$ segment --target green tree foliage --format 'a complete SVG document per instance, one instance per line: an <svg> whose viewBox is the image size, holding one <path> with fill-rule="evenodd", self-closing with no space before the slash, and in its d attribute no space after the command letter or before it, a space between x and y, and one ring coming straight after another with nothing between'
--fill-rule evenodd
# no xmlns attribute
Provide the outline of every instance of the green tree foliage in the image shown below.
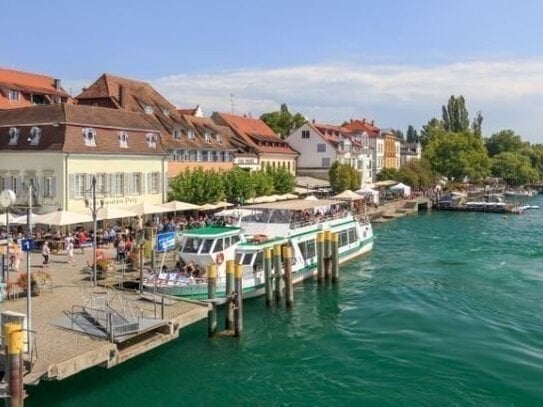
<svg viewBox="0 0 543 407"><path fill-rule="evenodd" d="M329 179L331 187L334 193L337 194L349 189L354 191L359 189L361 185L361 177L359 172L349 164L342 164L337 161L335 161L332 165L329 170Z"/></svg>
<svg viewBox="0 0 543 407"><path fill-rule="evenodd" d="M489 156L492 157L501 153L506 152L518 152L524 145L520 136L516 134L513 130L502 130L497 133L493 134L490 138L486 139L486 146Z"/></svg>
<svg viewBox="0 0 543 407"><path fill-rule="evenodd" d="M482 134L482 126L483 118L482 114L479 110L472 122L472 131L473 131L475 135L481 136Z"/></svg>
<svg viewBox="0 0 543 407"><path fill-rule="evenodd" d="M224 198L223 177L219 172L213 170L209 171L205 171L200 167L193 170L188 169L182 172L171 180L170 184L172 191L170 195L170 199L185 201L199 205L206 203L219 201Z"/></svg>
<svg viewBox="0 0 543 407"><path fill-rule="evenodd" d="M419 141L419 136L416 129L411 125L409 125L406 134L406 141L409 143L415 143Z"/></svg>
<svg viewBox="0 0 543 407"><path fill-rule="evenodd" d="M442 122L436 118L432 118L427 124L423 126L419 137L419 141L424 150L427 145L432 137L436 134L440 134L445 132Z"/></svg>
<svg viewBox="0 0 543 407"><path fill-rule="evenodd" d="M397 179L406 184L413 187L430 187L434 186L437 180L437 176L433 171L429 162L424 159L419 160L417 159L412 159L399 168L397 175Z"/></svg>
<svg viewBox="0 0 543 407"><path fill-rule="evenodd" d="M295 177L291 172L284 168L278 168L278 169L271 171L271 175L273 182L273 189L275 194L285 194L291 192L295 186L296 182Z"/></svg>
<svg viewBox="0 0 543 407"><path fill-rule="evenodd" d="M457 181L467 177L472 181L476 181L488 175L490 164L486 149L482 138L469 132L455 133L440 131L433 134L423 153L425 158L429 161L434 171Z"/></svg>
<svg viewBox="0 0 543 407"><path fill-rule="evenodd" d="M274 193L274 175L272 172L259 170L260 171L255 171L251 173L252 182L254 186L254 196L261 196L270 195Z"/></svg>
<svg viewBox="0 0 543 407"><path fill-rule="evenodd" d="M503 152L496 155L492 158L492 174L505 180L509 185L516 186L523 185L535 181L538 177L537 171L532 166L529 158L528 157L516 152Z"/></svg>
<svg viewBox="0 0 543 407"><path fill-rule="evenodd" d="M534 145L530 145L526 144L519 152L530 159L531 165L537 173L537 180L543 179L543 145L539 144Z"/></svg>
<svg viewBox="0 0 543 407"><path fill-rule="evenodd" d="M397 129L393 129L392 132L394 136L403 141L405 138L404 134L401 130Z"/></svg>
<svg viewBox="0 0 543 407"><path fill-rule="evenodd" d="M227 201L231 202L235 202L238 200L245 201L250 198L256 196L254 179L251 173L239 167L235 167L231 170L223 173L224 179L224 191Z"/></svg>
<svg viewBox="0 0 543 407"><path fill-rule="evenodd" d="M275 133L280 134L281 137L284 138L290 133L291 129L300 127L306 120L299 112L294 115L289 112L287 105L283 103L280 107L281 110L262 114L260 117Z"/></svg>
<svg viewBox="0 0 543 407"><path fill-rule="evenodd" d="M397 169L395 168L383 168L377 175L376 177L377 181L393 180L398 181L399 179L399 174Z"/></svg>
<svg viewBox="0 0 543 407"><path fill-rule="evenodd" d="M455 132L457 133L469 131L470 122L469 121L469 115L465 105L465 101L463 96L456 97L451 95L446 106L442 106L442 123L445 130L449 132Z"/></svg>

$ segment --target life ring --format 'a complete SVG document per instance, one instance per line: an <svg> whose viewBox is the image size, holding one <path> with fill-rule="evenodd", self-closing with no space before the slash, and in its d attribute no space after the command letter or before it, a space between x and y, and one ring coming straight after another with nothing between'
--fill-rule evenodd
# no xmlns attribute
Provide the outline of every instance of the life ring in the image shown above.
<svg viewBox="0 0 543 407"><path fill-rule="evenodd" d="M215 261L217 265L221 265L224 261L224 254L222 253L220 253L216 255Z"/></svg>

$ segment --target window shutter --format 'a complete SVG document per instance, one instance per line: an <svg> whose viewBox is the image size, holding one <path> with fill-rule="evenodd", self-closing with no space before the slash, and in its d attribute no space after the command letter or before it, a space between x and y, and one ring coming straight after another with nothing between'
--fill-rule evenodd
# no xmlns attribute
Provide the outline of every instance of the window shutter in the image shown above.
<svg viewBox="0 0 543 407"><path fill-rule="evenodd" d="M157 180L157 185L156 192L159 193L161 192L161 188L162 184L161 179L161 173L156 171L155 176Z"/></svg>
<svg viewBox="0 0 543 407"><path fill-rule="evenodd" d="M104 174L104 187L103 196L110 196L111 192L111 174L106 174L108 173Z"/></svg>
<svg viewBox="0 0 543 407"><path fill-rule="evenodd" d="M16 181L17 185L16 186L17 192L18 194L22 194L23 193L23 189L24 179L22 176L18 176L17 178L16 176Z"/></svg>
<svg viewBox="0 0 543 407"><path fill-rule="evenodd" d="M154 173L147 173L147 194L151 194L152 192L152 174Z"/></svg>
<svg viewBox="0 0 543 407"><path fill-rule="evenodd" d="M70 174L69 177L69 197L70 199L74 199L75 195L75 176L74 174Z"/></svg>
<svg viewBox="0 0 543 407"><path fill-rule="evenodd" d="M49 196L52 198L56 198L57 194L56 193L56 176L52 176L51 178L50 191Z"/></svg>
<svg viewBox="0 0 543 407"><path fill-rule="evenodd" d="M129 181L129 175L128 173L124 173L123 176L124 190L123 192L125 196L129 195L130 191L129 186L130 188Z"/></svg>
<svg viewBox="0 0 543 407"><path fill-rule="evenodd" d="M144 195L146 190L146 185L147 183L144 175L146 175L143 173L139 173L140 179L140 189L141 190L137 191L138 195Z"/></svg>

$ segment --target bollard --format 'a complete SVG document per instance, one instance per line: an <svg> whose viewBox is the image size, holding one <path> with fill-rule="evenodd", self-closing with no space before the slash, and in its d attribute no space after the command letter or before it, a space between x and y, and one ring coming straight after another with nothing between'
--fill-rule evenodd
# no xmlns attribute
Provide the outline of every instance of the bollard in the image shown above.
<svg viewBox="0 0 543 407"><path fill-rule="evenodd" d="M324 258L328 258L331 257L331 232L330 230L326 230L323 232L324 236Z"/></svg>
<svg viewBox="0 0 543 407"><path fill-rule="evenodd" d="M281 245L275 245L273 251L274 268L275 288L275 297L276 301L280 301L283 295L283 281L281 277L282 275L282 268L281 249Z"/></svg>
<svg viewBox="0 0 543 407"><path fill-rule="evenodd" d="M325 277L324 262L324 232L318 232L317 235L317 280L320 284L323 282Z"/></svg>
<svg viewBox="0 0 543 407"><path fill-rule="evenodd" d="M216 298L217 274L217 264L209 264L207 267L207 277L208 299L212 300ZM216 333L217 325L217 306L215 302L211 302L211 308L208 312L208 336L211 337Z"/></svg>
<svg viewBox="0 0 543 407"><path fill-rule="evenodd" d="M331 260L331 232L330 230L326 230L325 232L324 230L324 272L325 280L327 280L331 279L331 267L332 269Z"/></svg>
<svg viewBox="0 0 543 407"><path fill-rule="evenodd" d="M225 330L232 330L234 326L234 305L232 299L228 300L232 295L232 294L235 289L235 260L227 260L226 265L226 282L225 297L227 300L225 314Z"/></svg>
<svg viewBox="0 0 543 407"><path fill-rule="evenodd" d="M266 304L268 307L271 306L273 299L273 287L272 264L272 251L271 247L266 247L263 252L264 258L264 264L265 286L265 290Z"/></svg>
<svg viewBox="0 0 543 407"><path fill-rule="evenodd" d="M337 232L332 234L332 238L331 242L332 248L331 258L332 276L332 283L337 283L339 280L339 235Z"/></svg>
<svg viewBox="0 0 543 407"><path fill-rule="evenodd" d="M8 392L9 398L6 398L6 406L13 407L22 407L24 398L23 377L23 363L22 359L23 343L23 333L21 325L16 323L6 323L3 330L7 343L6 356L7 354L7 368Z"/></svg>
<svg viewBox="0 0 543 407"><path fill-rule="evenodd" d="M284 269L285 296L285 302L287 307L292 307L294 302L293 284L292 277L292 251L291 247L287 245L283 247Z"/></svg>
<svg viewBox="0 0 543 407"><path fill-rule="evenodd" d="M235 297L234 320L234 336L239 337L241 336L243 329L243 312L242 289L242 278L243 274L241 265L235 265L235 288L236 292Z"/></svg>

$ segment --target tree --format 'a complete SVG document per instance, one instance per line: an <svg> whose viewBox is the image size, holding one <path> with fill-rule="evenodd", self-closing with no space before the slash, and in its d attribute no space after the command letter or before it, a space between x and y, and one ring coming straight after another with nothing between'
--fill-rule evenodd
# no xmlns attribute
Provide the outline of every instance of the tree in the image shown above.
<svg viewBox="0 0 543 407"><path fill-rule="evenodd" d="M443 105L442 108L442 123L445 130L449 132L465 132L469 130L470 123L469 122L469 115L465 105L465 101L463 96L456 97L452 94L448 101L447 106Z"/></svg>
<svg viewBox="0 0 543 407"><path fill-rule="evenodd" d="M398 180L399 178L398 170L395 168L383 168L377 175L376 177L377 181L394 180Z"/></svg>
<svg viewBox="0 0 543 407"><path fill-rule="evenodd" d="M329 178L330 184L332 189L335 194L340 193L348 189L352 190L356 190L360 188L361 184L361 177L359 172L355 168L348 164L342 164L337 161L335 161L332 165L329 170Z"/></svg>
<svg viewBox="0 0 543 407"><path fill-rule="evenodd" d="M290 171L286 169L281 167L272 171L271 173L273 180L273 189L276 194L284 194L292 192L292 191L296 184L296 180L294 175Z"/></svg>
<svg viewBox="0 0 543 407"><path fill-rule="evenodd" d="M409 125L406 134L406 141L409 143L415 143L419 142L419 136L416 129L411 125Z"/></svg>
<svg viewBox="0 0 543 407"><path fill-rule="evenodd" d="M519 152L530 159L531 165L537 173L537 180L543 179L543 145L539 144L533 145L525 145Z"/></svg>
<svg viewBox="0 0 543 407"><path fill-rule="evenodd" d="M478 111L475 118L473 119L472 124L472 131L473 131L475 135L481 136L482 134L482 127L483 117L480 111Z"/></svg>
<svg viewBox="0 0 543 407"><path fill-rule="evenodd" d="M184 201L199 205L206 203L216 202L224 198L223 178L219 172L212 170L208 171L204 171L201 166L192 170L188 169L182 172L172 179L170 186L172 190L170 194L171 199Z"/></svg>
<svg viewBox="0 0 543 407"><path fill-rule="evenodd" d="M445 130L441 121L436 118L432 118L427 124L422 127L421 133L419 137L419 141L424 149L429 142L432 137L437 134L445 133Z"/></svg>
<svg viewBox="0 0 543 407"><path fill-rule="evenodd" d="M516 134L513 130L502 130L497 133L493 134L490 138L486 139L486 146L489 156L492 157L501 153L506 152L518 152L524 145L520 136Z"/></svg>
<svg viewBox="0 0 543 407"><path fill-rule="evenodd" d="M529 158L517 152L503 152L493 157L492 162L492 174L497 177L503 178L510 186L517 186L526 184L535 181L538 176L537 171L532 166Z"/></svg>
<svg viewBox="0 0 543 407"><path fill-rule="evenodd" d="M392 132L394 136L403 141L405 139L404 135L402 131L398 129L393 129Z"/></svg>
<svg viewBox="0 0 543 407"><path fill-rule="evenodd" d="M226 198L229 202L244 201L255 196L255 190L254 179L249 171L247 171L239 167L234 167L233 169L225 173L224 174L224 191Z"/></svg>
<svg viewBox="0 0 543 407"><path fill-rule="evenodd" d="M287 136L293 128L297 128L301 126L306 120L299 112L293 115L289 112L287 105L283 103L280 107L281 110L262 114L260 117L274 132L278 134L283 138Z"/></svg>
<svg viewBox="0 0 543 407"><path fill-rule="evenodd" d="M430 163L424 159L419 160L417 159L412 159L400 167L397 174L398 180L408 185L415 187L430 187L434 185L437 180L437 176L432 170Z"/></svg>
<svg viewBox="0 0 543 407"><path fill-rule="evenodd" d="M274 193L274 177L272 173L268 171L259 170L253 172L250 174L253 180L255 196L261 196L270 195Z"/></svg>
<svg viewBox="0 0 543 407"><path fill-rule="evenodd" d="M469 132L458 133L442 132L438 132L432 136L423 153L424 158L430 162L432 170L449 178L457 181L462 180L467 177L474 182L488 175L490 165L486 149L484 144L482 138L475 135Z"/></svg>

